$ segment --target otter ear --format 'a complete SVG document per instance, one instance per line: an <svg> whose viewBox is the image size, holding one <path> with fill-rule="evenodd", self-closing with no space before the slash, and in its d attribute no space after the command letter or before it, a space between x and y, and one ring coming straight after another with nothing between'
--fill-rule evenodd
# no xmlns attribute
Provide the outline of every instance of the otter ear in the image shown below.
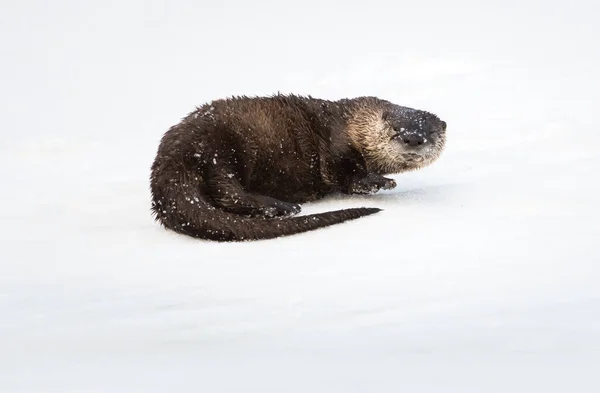
<svg viewBox="0 0 600 393"><path fill-rule="evenodd" d="M441 121L441 126L444 131L446 131L447 125L445 121Z"/></svg>
<svg viewBox="0 0 600 393"><path fill-rule="evenodd" d="M384 111L382 115L382 120L386 121L390 119L391 117L391 116L390 112L386 111Z"/></svg>

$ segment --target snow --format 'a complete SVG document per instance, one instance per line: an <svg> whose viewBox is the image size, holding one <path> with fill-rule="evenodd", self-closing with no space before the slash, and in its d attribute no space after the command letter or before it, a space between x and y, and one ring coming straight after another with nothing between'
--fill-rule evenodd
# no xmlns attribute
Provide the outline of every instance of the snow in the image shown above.
<svg viewBox="0 0 600 393"><path fill-rule="evenodd" d="M2 184L0 290L0 392L440 392L575 393L600 391L600 269L599 226L600 103L598 6L592 2L491 1L334 3L309 1L293 4L258 2L48 2L32 0L4 4L0 20L2 63L0 169ZM337 197L303 206L303 214L347 207L371 206L384 208L381 213L323 230L272 241L236 244L202 242L162 230L150 216L148 177L158 142L165 130L203 102L233 94L271 94L279 90L332 99L370 94L435 113L448 123L448 149L434 165L420 171L394 176L399 187L370 196Z"/></svg>

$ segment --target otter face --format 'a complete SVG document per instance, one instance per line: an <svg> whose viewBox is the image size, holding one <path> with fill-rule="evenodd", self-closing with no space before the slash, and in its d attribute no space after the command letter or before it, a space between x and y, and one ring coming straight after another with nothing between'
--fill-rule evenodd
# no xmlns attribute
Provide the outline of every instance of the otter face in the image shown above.
<svg viewBox="0 0 600 393"><path fill-rule="evenodd" d="M382 116L384 124L382 138L389 138L388 154L392 154L402 158L406 164L407 169L414 169L429 164L438 158L445 145L445 139L446 123L433 114L427 112L403 108L404 109L391 112L384 112ZM397 163L397 158L392 160ZM411 165L416 168L410 168Z"/></svg>
<svg viewBox="0 0 600 393"><path fill-rule="evenodd" d="M403 107L398 107L382 113L383 126L379 137L382 141L387 139L387 145L381 151L385 156L378 159L386 171L393 172L401 172L420 168L433 162L440 156L446 142L446 122L431 113Z"/></svg>
<svg viewBox="0 0 600 393"><path fill-rule="evenodd" d="M348 132L353 143L363 154L368 170L381 174L399 173L424 167L437 159L446 145L446 123L433 114L425 111L394 105L388 102L366 100L356 111L348 123Z"/></svg>

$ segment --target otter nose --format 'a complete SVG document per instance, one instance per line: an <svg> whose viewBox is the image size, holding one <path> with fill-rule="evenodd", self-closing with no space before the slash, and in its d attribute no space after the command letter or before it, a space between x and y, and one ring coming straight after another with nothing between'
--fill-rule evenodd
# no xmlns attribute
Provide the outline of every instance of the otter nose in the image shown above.
<svg viewBox="0 0 600 393"><path fill-rule="evenodd" d="M402 140L404 143L410 146L414 147L422 145L425 143L425 139L421 135L417 134L411 134L403 137Z"/></svg>

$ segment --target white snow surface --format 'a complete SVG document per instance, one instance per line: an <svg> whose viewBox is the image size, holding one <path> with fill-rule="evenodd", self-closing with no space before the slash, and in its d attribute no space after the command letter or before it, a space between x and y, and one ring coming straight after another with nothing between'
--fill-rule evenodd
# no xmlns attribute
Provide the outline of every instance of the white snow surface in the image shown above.
<svg viewBox="0 0 600 393"><path fill-rule="evenodd" d="M598 6L593 1L498 1L304 2L98 1L4 1L0 18L1 132L0 392L328 392L436 392L575 393L600 392L600 196L600 77ZM385 209L379 214L310 233L270 241L236 244L202 242L163 230L150 218L148 172L162 133L198 104L234 94L264 95L279 91L334 99L373 94L400 104L433 111L448 123L448 148L438 161L424 170L394 176L398 188L367 197L336 197L303 206L303 214L347 207L374 206Z"/></svg>

